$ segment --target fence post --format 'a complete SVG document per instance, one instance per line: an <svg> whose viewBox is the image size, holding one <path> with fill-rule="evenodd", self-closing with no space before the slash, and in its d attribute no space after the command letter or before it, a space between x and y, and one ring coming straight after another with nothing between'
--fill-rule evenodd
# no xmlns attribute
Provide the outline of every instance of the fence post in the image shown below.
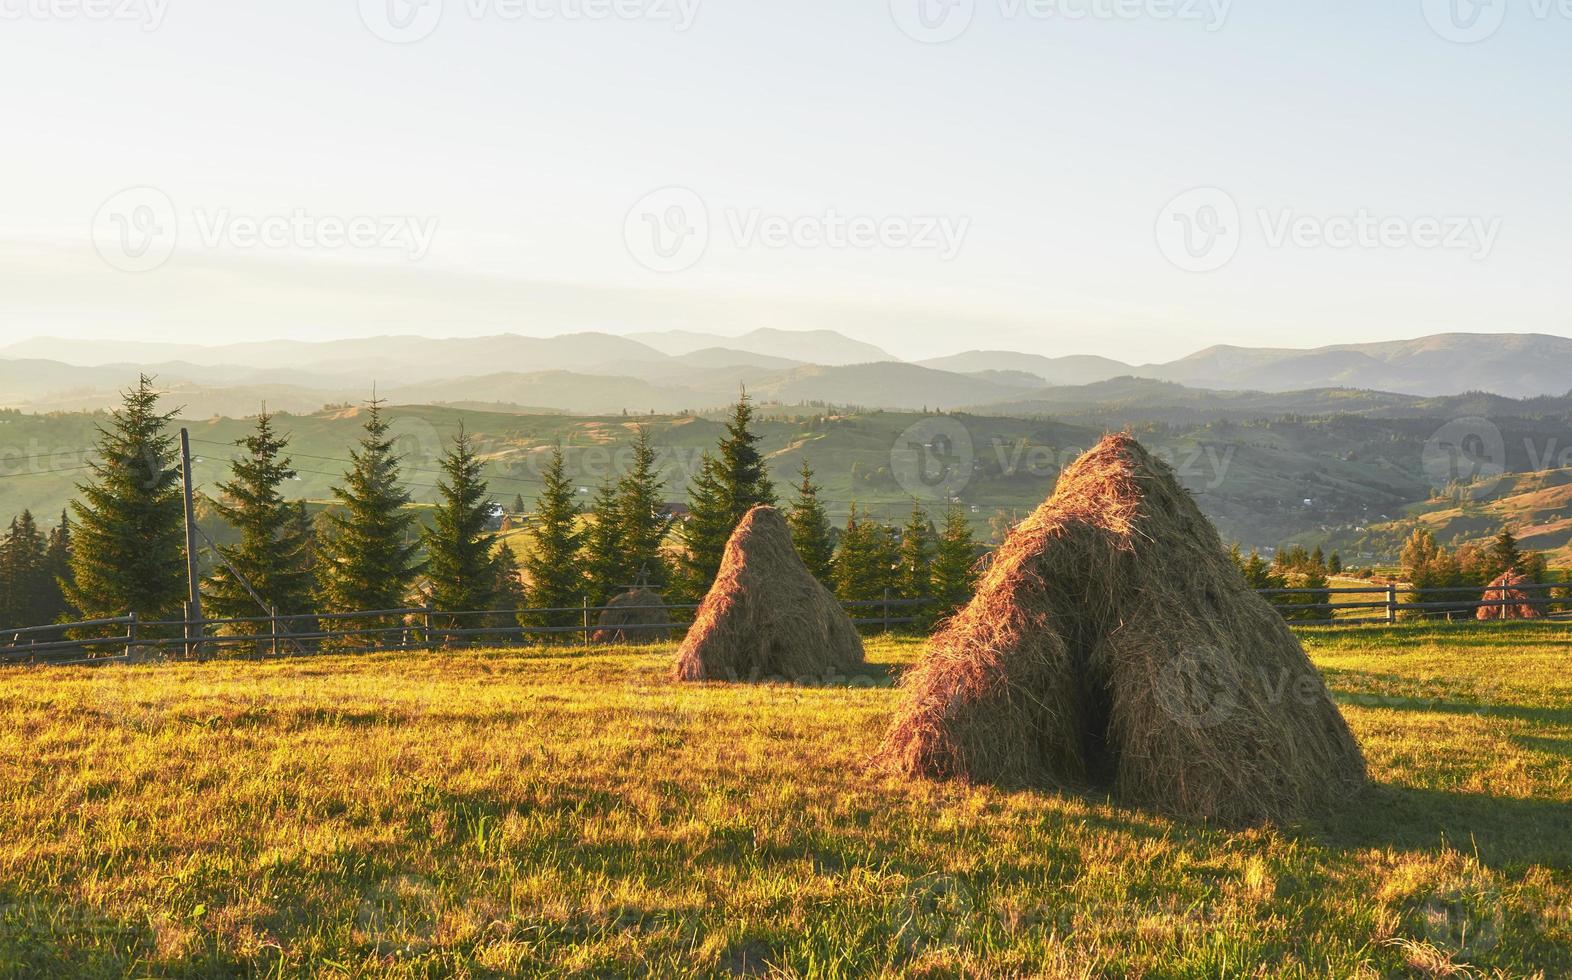
<svg viewBox="0 0 1572 980"><path fill-rule="evenodd" d="M273 656L277 657L280 652L280 634L281 624L279 619L278 608L275 606L270 608L271 651Z"/></svg>
<svg viewBox="0 0 1572 980"><path fill-rule="evenodd" d="M887 635L890 629L890 608L891 590L886 586L883 595L882 618L882 632Z"/></svg>
<svg viewBox="0 0 1572 980"><path fill-rule="evenodd" d="M130 620L127 631L128 641L125 654L127 660L133 659L139 642L139 614L133 610L129 615Z"/></svg>
<svg viewBox="0 0 1572 980"><path fill-rule="evenodd" d="M423 608L423 619L426 644L429 649L433 650L437 649L434 616L434 606L428 601Z"/></svg>
<svg viewBox="0 0 1572 980"><path fill-rule="evenodd" d="M1386 616L1388 624L1395 624L1397 620L1398 607L1397 586L1394 584L1388 584L1387 589L1387 600Z"/></svg>
<svg viewBox="0 0 1572 980"><path fill-rule="evenodd" d="M590 643L590 605L589 598L586 594L582 599L583 607L583 629L581 638L583 646L587 647Z"/></svg>

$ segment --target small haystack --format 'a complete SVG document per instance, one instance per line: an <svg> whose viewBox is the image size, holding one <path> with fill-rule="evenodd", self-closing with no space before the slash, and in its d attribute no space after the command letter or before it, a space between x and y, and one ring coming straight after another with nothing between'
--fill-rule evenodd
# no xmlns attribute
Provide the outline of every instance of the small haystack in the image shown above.
<svg viewBox="0 0 1572 980"><path fill-rule="evenodd" d="M786 520L776 508L760 506L748 513L729 540L717 579L702 604L678 656L676 675L679 680L825 680L861 671L864 664L863 644L852 622L833 595L811 575L795 550Z"/></svg>
<svg viewBox="0 0 1572 980"><path fill-rule="evenodd" d="M597 620L599 628L592 638L595 643L641 645L668 642L672 637L672 621L665 603L660 595L650 589L636 588L612 598Z"/></svg>
<svg viewBox="0 0 1572 980"><path fill-rule="evenodd" d="M1482 605L1476 613L1479 621L1500 620L1539 619L1545 617L1542 606L1533 604L1534 600L1544 598L1548 590L1522 588L1533 584L1528 576L1509 570L1493 581L1484 591L1482 601L1493 605Z"/></svg>
<svg viewBox="0 0 1572 980"><path fill-rule="evenodd" d="M1017 787L1108 788L1122 801L1184 818L1213 820L1232 825L1289 819L1344 799L1366 782L1364 758L1320 677L1279 613L1251 590L1225 553L1217 533L1170 471L1128 435L1112 436L1064 472L1054 495L1004 542L972 602L933 639L927 657L902 680L905 701L879 758L886 767L908 774Z"/></svg>

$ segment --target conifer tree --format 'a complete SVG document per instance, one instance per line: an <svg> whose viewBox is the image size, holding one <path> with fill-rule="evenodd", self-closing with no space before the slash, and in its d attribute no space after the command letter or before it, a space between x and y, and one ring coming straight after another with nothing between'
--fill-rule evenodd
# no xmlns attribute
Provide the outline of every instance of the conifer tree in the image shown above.
<svg viewBox="0 0 1572 980"><path fill-rule="evenodd" d="M819 495L822 488L813 482L814 473L805 460L801 472L802 481L797 488L797 496L793 503L789 519L793 541L798 554L815 578L828 587L833 587L833 565L834 547L828 515Z"/></svg>
<svg viewBox="0 0 1572 980"><path fill-rule="evenodd" d="M389 428L381 412L382 401L372 400L360 444L351 453L352 465L341 486L332 489L336 505L325 517L325 532L318 543L320 592L324 611L332 613L360 612L401 607L420 568L416 558L419 546L412 515L405 510L411 499L399 476L401 457L395 454Z"/></svg>
<svg viewBox="0 0 1572 980"><path fill-rule="evenodd" d="M73 542L71 525L68 511L62 509L59 524L49 533L46 554L47 585L46 589L47 601L40 613L42 623L57 623L66 621L70 608L65 596L65 591L72 580L71 561Z"/></svg>
<svg viewBox="0 0 1572 980"><path fill-rule="evenodd" d="M6 533L0 541L0 626L24 627L47 625L51 622L46 616L52 578L49 567L45 541L31 512L25 510L20 516L12 520Z"/></svg>
<svg viewBox="0 0 1572 980"><path fill-rule="evenodd" d="M670 574L662 548L666 523L659 514L665 485L658 472L658 456L650 441L648 428L640 426L634 447L631 471L618 484L618 503L623 565L629 576L623 584L632 584L641 579L648 588L660 592L667 587Z"/></svg>
<svg viewBox="0 0 1572 980"><path fill-rule="evenodd" d="M841 547L836 559L834 571L837 595L843 602L865 602L883 599L891 581L892 537L883 525L860 516L855 503L841 538Z"/></svg>
<svg viewBox="0 0 1572 980"><path fill-rule="evenodd" d="M944 530L938 541L932 567L932 594L934 601L924 608L922 617L928 626L948 618L970 601L975 591L977 579L976 566L976 548L971 525L961 508L952 504L947 512Z"/></svg>
<svg viewBox="0 0 1572 980"><path fill-rule="evenodd" d="M310 534L299 527L296 507L283 499L280 487L297 475L285 453L289 439L275 432L272 417L265 410L258 418L254 433L236 443L246 452L231 462L232 480L218 485L222 495L214 502L219 515L241 535L238 543L218 549L227 561L218 563L204 589L204 612L216 618L255 618L275 610L285 616L309 612L313 587ZM235 626L230 632L253 634L266 631L258 623Z"/></svg>
<svg viewBox="0 0 1572 980"><path fill-rule="evenodd" d="M1488 569L1489 581L1508 571L1516 570L1522 558L1516 537L1509 528L1503 527L1492 543L1488 551Z"/></svg>
<svg viewBox="0 0 1572 980"><path fill-rule="evenodd" d="M584 536L582 563L585 583L585 593L591 606L604 606L630 582L624 556L621 529L621 508L617 484L608 476L596 493L589 511L589 527Z"/></svg>
<svg viewBox="0 0 1572 980"><path fill-rule="evenodd" d="M493 564L495 579L492 590L493 594L490 607L499 611L492 625L508 628L531 624L522 621L518 613L526 606L528 600L517 556L509 545L503 542L498 549Z"/></svg>
<svg viewBox="0 0 1572 980"><path fill-rule="evenodd" d="M563 452L559 444L543 476L544 488L537 501L534 521L530 533L531 547L523 561L529 580L528 605L537 609L565 610L579 605L584 595L584 577L579 565L582 534L578 527L581 510L576 498L575 486L568 480ZM539 613L529 625L552 627L572 626L579 618L579 614L571 612Z"/></svg>
<svg viewBox="0 0 1572 980"><path fill-rule="evenodd" d="M426 573L430 585L431 603L435 611L451 613L491 610L498 582L495 553L497 537L488 531L491 511L487 485L481 475L483 465L462 426L439 464L444 475L438 481L439 500L430 525L422 534L426 552ZM459 617L442 617L448 628L459 629L481 625Z"/></svg>
<svg viewBox="0 0 1572 980"><path fill-rule="evenodd" d="M101 427L97 450L100 460L91 464L92 479L77 488L81 497L71 505L76 518L66 598L79 619L110 618L134 613L145 619L179 618L188 589L184 551L184 507L173 439L166 430L174 414L157 411L158 395L150 378L143 375L135 388L124 392L122 407L114 412L107 427Z"/></svg>
<svg viewBox="0 0 1572 980"><path fill-rule="evenodd" d="M755 415L750 398L744 389L726 426L726 435L719 448L719 465L717 475L730 514L732 530L750 510L759 505L774 506L777 502L774 489L758 446L762 439L752 429Z"/></svg>
<svg viewBox="0 0 1572 980"><path fill-rule="evenodd" d="M684 530L683 541L687 553L683 560L683 584L690 598L704 596L718 572L727 540L745 515L757 505L776 505L777 499L758 444L762 439L752 429L754 414L750 398L744 390L725 427L725 435L715 456L706 455L700 472L690 489L690 519Z"/></svg>
<svg viewBox="0 0 1572 980"><path fill-rule="evenodd" d="M902 532L897 565L897 588L901 598L913 600L929 598L932 585L933 544L931 538L932 533L927 516L920 503L914 500L912 513Z"/></svg>
<svg viewBox="0 0 1572 980"><path fill-rule="evenodd" d="M708 592L718 572L727 542L736 525L731 522L731 509L726 502L719 474L720 464L712 454L705 453L701 459L700 472L690 485L690 515L681 532L683 550L679 558L683 597L694 602L701 600Z"/></svg>

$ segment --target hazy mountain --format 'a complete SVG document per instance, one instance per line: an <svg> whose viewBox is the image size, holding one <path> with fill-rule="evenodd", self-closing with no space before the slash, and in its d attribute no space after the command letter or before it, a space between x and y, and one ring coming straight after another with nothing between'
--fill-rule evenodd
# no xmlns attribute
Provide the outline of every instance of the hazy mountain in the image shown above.
<svg viewBox="0 0 1572 980"><path fill-rule="evenodd" d="M1050 357L1006 351L971 351L965 353L918 362L923 366L940 370L962 373L1007 372L1027 372L1053 385L1083 385L1136 373L1131 365L1105 358L1089 355Z"/></svg>
<svg viewBox="0 0 1572 980"><path fill-rule="evenodd" d="M1544 335L1508 334L1446 334L1404 341L1332 346L1311 350L1263 349L1217 346L1171 363L1142 366L1131 373L1203 388L1280 391L1339 386L1426 395L1447 395L1482 390L1513 397L1563 393L1572 387L1572 340Z"/></svg>
<svg viewBox="0 0 1572 980"><path fill-rule="evenodd" d="M791 404L814 402L891 409L946 408L1023 396L1036 389L1002 384L983 378L940 371L904 363L878 363L839 367L810 366L793 370L756 384L749 389L759 397Z"/></svg>
<svg viewBox="0 0 1572 980"><path fill-rule="evenodd" d="M804 363L837 366L899 360L882 349L853 339L832 330L792 331L760 329L737 338L683 331L631 334L628 339L638 341L671 356L680 356L715 347Z"/></svg>

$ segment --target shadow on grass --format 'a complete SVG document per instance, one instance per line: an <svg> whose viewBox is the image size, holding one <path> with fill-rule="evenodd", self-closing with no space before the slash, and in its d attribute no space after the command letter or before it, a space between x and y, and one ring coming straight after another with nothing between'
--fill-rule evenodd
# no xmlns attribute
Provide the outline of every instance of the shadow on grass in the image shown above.
<svg viewBox="0 0 1572 980"><path fill-rule="evenodd" d="M1301 830L1323 846L1338 849L1390 848L1404 851L1433 852L1445 846L1467 853L1476 853L1481 864L1497 870L1513 865L1538 864L1561 870L1572 870L1572 807L1564 802L1491 796L1375 783L1343 809L1306 821Z"/></svg>

